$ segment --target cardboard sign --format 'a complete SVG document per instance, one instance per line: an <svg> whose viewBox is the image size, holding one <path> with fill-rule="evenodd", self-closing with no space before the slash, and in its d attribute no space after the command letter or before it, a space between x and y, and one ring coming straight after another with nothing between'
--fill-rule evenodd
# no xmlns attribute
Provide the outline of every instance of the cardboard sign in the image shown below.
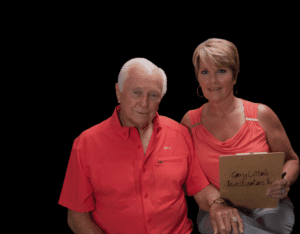
<svg viewBox="0 0 300 234"><path fill-rule="evenodd" d="M279 153L258 153L242 154L227 156L220 156L219 160L220 180L220 191L221 197L230 201L235 206L249 209L264 208L273 208L278 206L278 199L271 198L266 196L268 188L272 187L273 182L281 179L285 154L281 152Z"/></svg>

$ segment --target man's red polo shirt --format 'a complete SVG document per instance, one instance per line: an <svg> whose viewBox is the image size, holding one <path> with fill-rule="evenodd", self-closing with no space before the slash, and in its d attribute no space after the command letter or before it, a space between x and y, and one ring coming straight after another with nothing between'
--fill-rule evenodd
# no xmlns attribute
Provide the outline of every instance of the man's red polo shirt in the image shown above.
<svg viewBox="0 0 300 234"><path fill-rule="evenodd" d="M209 184L195 156L191 138L188 130L178 123L166 117L156 115L153 121L154 127L150 142L145 156L138 130L133 127L122 127L118 117L119 105L110 118L95 126L83 132L74 142L61 194L59 204L77 212L92 212L93 219L105 233L114 234L119 233L180 234L190 233L192 229L191 222L187 217L187 204L185 198L185 190L189 197L197 193Z"/></svg>

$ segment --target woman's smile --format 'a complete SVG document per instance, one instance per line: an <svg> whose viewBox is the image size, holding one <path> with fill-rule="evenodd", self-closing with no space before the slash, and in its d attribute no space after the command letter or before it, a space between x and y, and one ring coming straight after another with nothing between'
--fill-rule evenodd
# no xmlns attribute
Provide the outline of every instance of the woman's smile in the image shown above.
<svg viewBox="0 0 300 234"><path fill-rule="evenodd" d="M212 91L217 91L221 89L221 87L217 88L210 88L207 90Z"/></svg>

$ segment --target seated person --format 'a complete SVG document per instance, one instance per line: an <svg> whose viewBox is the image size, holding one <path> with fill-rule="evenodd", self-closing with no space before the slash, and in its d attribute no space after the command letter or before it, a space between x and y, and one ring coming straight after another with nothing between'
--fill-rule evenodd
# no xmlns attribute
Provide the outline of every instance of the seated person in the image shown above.
<svg viewBox="0 0 300 234"><path fill-rule="evenodd" d="M202 202L198 216L198 229L201 234L224 233L237 233L242 219L244 226L244 233L258 234L277 233L291 233L295 220L292 201L287 197L291 186L297 180L299 173L299 158L293 150L282 124L274 112L266 105L253 103L236 97L234 89L239 71L239 56L236 46L227 40L217 39L210 39L198 45L193 56L193 61L196 77L199 83L198 93L200 86L204 97L209 101L199 108L186 113L181 122L189 129L193 139L196 154L200 162L201 167L211 184L205 188L203 194L208 193L214 201L210 204ZM250 152L285 152L285 158L283 172L288 172L283 179L274 182L273 186L266 192L266 196L279 199L278 208L245 210L230 207L225 208L226 202L220 198L219 167L219 155L233 155L237 153L248 153ZM224 210L216 210L220 203L224 205ZM199 198L200 202L204 200Z"/></svg>
<svg viewBox="0 0 300 234"><path fill-rule="evenodd" d="M59 204L68 208L68 224L74 233L139 234L186 234L191 233L193 229L191 220L187 218L187 203L184 195L199 197L204 200L210 196L201 196L201 192L209 183L201 169L199 162L195 155L191 136L186 128L172 119L159 115L157 111L160 103L167 90L167 77L162 70L146 59L137 58L128 61L121 69L116 90L117 99L120 105L116 107L112 116L103 122L88 129L75 139L72 150L60 198Z"/></svg>

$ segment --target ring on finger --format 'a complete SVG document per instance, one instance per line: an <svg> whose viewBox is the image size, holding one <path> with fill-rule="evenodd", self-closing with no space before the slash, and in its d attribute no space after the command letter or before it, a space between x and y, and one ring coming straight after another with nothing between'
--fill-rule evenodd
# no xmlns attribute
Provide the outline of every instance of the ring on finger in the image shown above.
<svg viewBox="0 0 300 234"><path fill-rule="evenodd" d="M232 221L234 222L238 222L238 221L237 217L232 217Z"/></svg>

